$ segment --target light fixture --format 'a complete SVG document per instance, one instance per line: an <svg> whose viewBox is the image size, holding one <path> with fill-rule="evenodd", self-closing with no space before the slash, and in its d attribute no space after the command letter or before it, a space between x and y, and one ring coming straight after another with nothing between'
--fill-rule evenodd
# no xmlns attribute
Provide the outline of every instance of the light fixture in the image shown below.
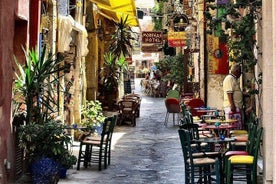
<svg viewBox="0 0 276 184"><path fill-rule="evenodd" d="M96 34L98 35L99 40L101 40L102 41L104 37L104 30L102 25L101 20L98 20L97 26L95 30L96 30Z"/></svg>
<svg viewBox="0 0 276 184"><path fill-rule="evenodd" d="M191 7L193 6L193 0L188 0L188 6Z"/></svg>

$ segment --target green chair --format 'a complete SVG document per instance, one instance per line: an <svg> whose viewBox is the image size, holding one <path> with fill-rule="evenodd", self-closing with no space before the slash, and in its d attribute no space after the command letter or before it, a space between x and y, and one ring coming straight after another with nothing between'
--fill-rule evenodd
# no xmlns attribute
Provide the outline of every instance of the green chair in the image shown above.
<svg viewBox="0 0 276 184"><path fill-rule="evenodd" d="M172 89L168 91L167 94L166 98L175 98L179 99L180 95L179 91L175 90L172 90Z"/></svg>
<svg viewBox="0 0 276 184"><path fill-rule="evenodd" d="M216 184L220 184L220 166L218 159L215 159L207 157L196 157L198 158L193 157L193 152L191 146L190 134L188 130L180 129L178 131L182 149L184 161L185 175L185 183L188 184L193 184L199 182L209 182L209 183L214 179L214 180ZM215 178L212 178L212 176L215 176Z"/></svg>
<svg viewBox="0 0 276 184"><path fill-rule="evenodd" d="M257 134L253 139L251 151L253 151L248 155L237 155L231 156L227 159L226 164L226 183L228 184L232 184L234 179L235 180L240 180L245 178L241 178L241 175L244 174L240 171L243 171L246 176L247 183L257 184L257 165L259 149L262 136L263 128L261 127L257 130ZM235 169L236 171L238 168L239 172L234 173Z"/></svg>
<svg viewBox="0 0 276 184"><path fill-rule="evenodd" d="M102 163L103 161L105 170L110 163L111 151L111 141L114 128L117 120L117 116L113 116L111 117L107 117L104 122L103 124L103 128L100 136L96 136L92 135L85 137L80 143L79 154L77 164L77 170L81 169L80 168L80 163L82 162L84 163L84 167L87 168L89 164L93 162L97 162L99 171L102 169Z"/></svg>

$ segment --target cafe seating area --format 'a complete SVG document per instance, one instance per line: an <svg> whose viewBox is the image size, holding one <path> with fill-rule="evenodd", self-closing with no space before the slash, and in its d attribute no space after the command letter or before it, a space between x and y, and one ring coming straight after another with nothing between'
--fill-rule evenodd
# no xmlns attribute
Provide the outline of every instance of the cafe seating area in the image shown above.
<svg viewBox="0 0 276 184"><path fill-rule="evenodd" d="M179 122L179 127L178 132L183 154L185 173L185 179L186 183L224 183L231 184L237 181L244 181L250 183L256 183L257 179L257 164L262 136L262 132L263 128L259 126L256 119L246 123L248 124L248 129L240 130L235 125L236 119L226 119L218 109L211 107L207 108L203 106L199 107L192 107L194 114L192 113L188 103L180 103L181 114L181 118Z"/></svg>

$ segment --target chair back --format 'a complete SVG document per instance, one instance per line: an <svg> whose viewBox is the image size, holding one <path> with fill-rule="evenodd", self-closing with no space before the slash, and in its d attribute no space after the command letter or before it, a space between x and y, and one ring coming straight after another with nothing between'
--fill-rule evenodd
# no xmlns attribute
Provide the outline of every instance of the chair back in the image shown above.
<svg viewBox="0 0 276 184"><path fill-rule="evenodd" d="M188 130L184 129L179 129L178 132L181 144L183 154L185 169L185 171L189 170L189 165L193 166L193 160L192 155L193 153L191 147L191 143L190 134ZM188 164L187 163L187 162L190 163Z"/></svg>
<svg viewBox="0 0 276 184"><path fill-rule="evenodd" d="M199 126L198 124L194 124L188 123L190 124L185 124L178 126L181 128L179 129L184 129L188 131L190 136L190 141L194 140L195 139L199 139L199 132L198 128L199 130Z"/></svg>
<svg viewBox="0 0 276 184"><path fill-rule="evenodd" d="M185 104L181 104L182 115L183 117L181 120L181 125L186 124L193 124L193 117L190 111L186 108Z"/></svg>
<svg viewBox="0 0 276 184"><path fill-rule="evenodd" d="M165 104L167 111L167 112L172 113L179 113L180 111L180 107L179 100L176 98L166 98L165 100Z"/></svg>
<svg viewBox="0 0 276 184"><path fill-rule="evenodd" d="M197 99L193 99L188 102L187 105L188 106L190 107L190 110L193 116L200 116L206 113L198 112L194 109L197 108L204 106L204 101L202 99L196 98Z"/></svg>
<svg viewBox="0 0 276 184"><path fill-rule="evenodd" d="M246 150L248 153L252 153L253 146L254 142L254 137L256 137L257 129L258 126L254 123L250 123L248 126L248 138Z"/></svg>
<svg viewBox="0 0 276 184"><path fill-rule="evenodd" d="M258 128L256 136L254 136L252 151L253 152L249 153L250 155L254 156L254 163L252 164L257 165L258 156L260 145L262 139L263 127L259 127L261 128Z"/></svg>
<svg viewBox="0 0 276 184"><path fill-rule="evenodd" d="M171 89L171 90L168 91L167 94L166 98L175 98L179 99L180 95L179 91Z"/></svg>
<svg viewBox="0 0 276 184"><path fill-rule="evenodd" d="M103 129L101 135L101 145L104 142L109 141L114 129L116 121L115 116L111 116L113 117L109 117L105 118L103 125Z"/></svg>

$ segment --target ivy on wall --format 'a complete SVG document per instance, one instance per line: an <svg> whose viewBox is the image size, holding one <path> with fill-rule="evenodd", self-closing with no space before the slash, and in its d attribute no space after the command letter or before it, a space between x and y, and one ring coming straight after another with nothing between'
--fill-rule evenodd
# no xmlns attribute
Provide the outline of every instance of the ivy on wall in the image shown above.
<svg viewBox="0 0 276 184"><path fill-rule="evenodd" d="M236 0L220 1L225 3L216 3L216 0L206 0L206 8L204 12L205 17L206 21L206 34L213 34L219 38L220 42L224 42L228 45L229 55L229 62L234 62L242 64L244 73L250 72L254 74L254 69L258 62L258 56L261 52L258 46L258 43L256 39L256 29L261 22L261 14L262 0ZM256 76L254 76L254 82L258 86L255 88L251 88L248 93L252 95L257 94L260 98L260 92L259 90L262 83L262 71ZM259 68L260 72L262 70Z"/></svg>

